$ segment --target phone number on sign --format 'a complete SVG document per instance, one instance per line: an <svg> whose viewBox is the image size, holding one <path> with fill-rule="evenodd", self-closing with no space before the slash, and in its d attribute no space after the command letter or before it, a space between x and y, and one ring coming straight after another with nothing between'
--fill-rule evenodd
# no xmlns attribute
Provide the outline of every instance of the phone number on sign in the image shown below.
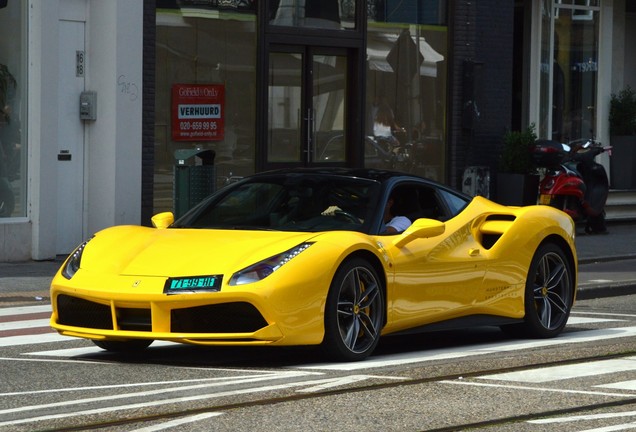
<svg viewBox="0 0 636 432"><path fill-rule="evenodd" d="M217 130L217 123L215 122L198 121L196 122L183 121L179 123L179 129L184 131L191 130Z"/></svg>

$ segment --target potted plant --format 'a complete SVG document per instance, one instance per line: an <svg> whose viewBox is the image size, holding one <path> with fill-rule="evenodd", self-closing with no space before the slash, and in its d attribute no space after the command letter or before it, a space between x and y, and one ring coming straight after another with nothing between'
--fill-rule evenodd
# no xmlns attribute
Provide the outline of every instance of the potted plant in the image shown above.
<svg viewBox="0 0 636 432"><path fill-rule="evenodd" d="M518 131L507 131L503 138L503 145L499 163L499 170L497 176L497 201L502 204L519 206L536 204L539 182L539 177L533 164L531 153L532 147L537 139L534 129L534 123L524 130Z"/></svg>
<svg viewBox="0 0 636 432"><path fill-rule="evenodd" d="M636 144L636 92L629 86L617 94L611 94L610 105L609 123L610 129L610 143L612 147L611 170L611 187L617 189L636 189Z"/></svg>

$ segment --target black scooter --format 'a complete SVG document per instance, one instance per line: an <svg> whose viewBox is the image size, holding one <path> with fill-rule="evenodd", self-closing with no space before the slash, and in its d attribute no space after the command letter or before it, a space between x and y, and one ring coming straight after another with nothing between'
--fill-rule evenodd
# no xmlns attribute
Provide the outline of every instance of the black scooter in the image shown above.
<svg viewBox="0 0 636 432"><path fill-rule="evenodd" d="M596 162L595 157L612 148L602 146L599 142L589 139L573 141L569 145L550 140L540 140L536 142L533 151L533 158L536 165L547 169L544 177L541 181L539 187L539 204L550 205L560 209L569 214L575 222L586 221L585 232L589 234L600 234L607 233L605 218L605 206L609 192L609 182L607 174L603 166Z"/></svg>

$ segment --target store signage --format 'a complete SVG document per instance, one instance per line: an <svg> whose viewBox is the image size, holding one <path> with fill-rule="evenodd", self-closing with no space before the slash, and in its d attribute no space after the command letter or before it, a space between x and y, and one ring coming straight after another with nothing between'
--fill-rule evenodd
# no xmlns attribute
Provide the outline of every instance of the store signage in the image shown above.
<svg viewBox="0 0 636 432"><path fill-rule="evenodd" d="M173 141L216 141L224 139L224 85L218 84L172 84L172 110L171 114L172 136Z"/></svg>

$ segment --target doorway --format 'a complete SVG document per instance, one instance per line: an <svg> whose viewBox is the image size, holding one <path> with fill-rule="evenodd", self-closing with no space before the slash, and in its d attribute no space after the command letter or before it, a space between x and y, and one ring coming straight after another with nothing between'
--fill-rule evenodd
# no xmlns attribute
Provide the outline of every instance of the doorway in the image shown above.
<svg viewBox="0 0 636 432"><path fill-rule="evenodd" d="M350 58L346 48L337 48L306 46L272 45L268 53L266 109L267 107L265 163L267 168L282 167L329 165L342 166L350 164L350 130L351 124L350 103L352 91L349 84Z"/></svg>

